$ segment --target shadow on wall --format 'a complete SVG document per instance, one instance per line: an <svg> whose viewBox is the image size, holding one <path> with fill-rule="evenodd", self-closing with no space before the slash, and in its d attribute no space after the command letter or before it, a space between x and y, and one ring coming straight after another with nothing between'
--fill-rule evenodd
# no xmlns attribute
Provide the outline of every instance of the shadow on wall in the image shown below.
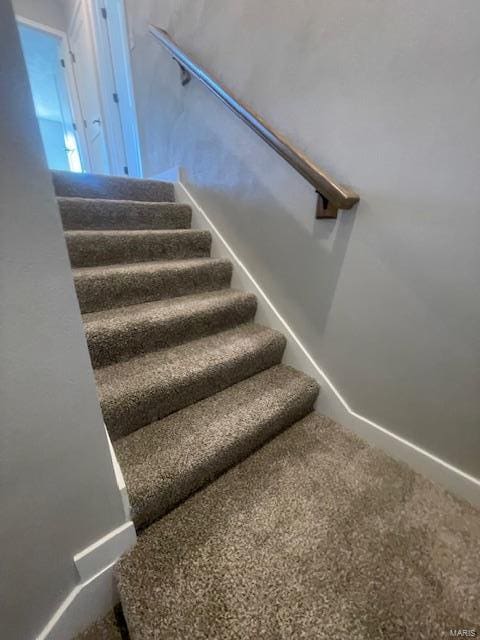
<svg viewBox="0 0 480 640"><path fill-rule="evenodd" d="M452 23L448 1L429 0L421 13L413 2L409 10L390 2L388 8L363 0L357 3L315 2L292 14L289 2L231 3L220 12L216 3L193 3L189 0L135 3L129 0L135 43L132 53L145 160L149 175L179 165L187 171L189 189L230 243L316 361L355 411L472 474L479 475L478 324L479 220L478 131L478 2L469 0ZM181 87L176 66L147 33L148 21L163 27L196 59L323 167L361 194L360 206L334 222L314 220L315 196L308 184L197 82ZM371 38L373 25L382 38ZM448 29L448 47L441 35Z"/></svg>
<svg viewBox="0 0 480 640"><path fill-rule="evenodd" d="M185 95L188 109L176 110L177 115L169 134L171 165L179 164L186 169L186 179L189 188L227 239L233 239L235 249L263 288L268 291L280 312L285 315L301 335L302 328L302 312L293 318L284 302L288 301L288 309L308 306L315 318L315 329L320 339L326 326L355 220L356 209L340 212L337 220L315 220L316 194L311 186L242 123L220 105L213 104L212 109L225 112L217 115L231 120L226 127L219 127L215 114L207 119L201 117L201 110L194 96ZM315 291L322 293L312 300L311 282L316 282ZM191 123L200 121L203 125L188 131ZM258 252L259 238L264 250ZM239 140L245 141L240 148L235 142ZM206 91L201 87L192 90ZM183 129L180 136L177 129ZM278 189L278 183L285 187Z"/></svg>

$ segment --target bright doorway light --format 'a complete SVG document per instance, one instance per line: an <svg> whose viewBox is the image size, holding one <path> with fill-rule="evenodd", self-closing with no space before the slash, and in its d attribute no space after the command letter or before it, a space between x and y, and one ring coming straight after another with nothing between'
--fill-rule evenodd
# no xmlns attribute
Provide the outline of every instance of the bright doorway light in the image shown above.
<svg viewBox="0 0 480 640"><path fill-rule="evenodd" d="M19 22L18 27L31 88L34 105L49 169L68 170L78 172L83 171L78 142L76 135L61 55L61 39L53 34Z"/></svg>

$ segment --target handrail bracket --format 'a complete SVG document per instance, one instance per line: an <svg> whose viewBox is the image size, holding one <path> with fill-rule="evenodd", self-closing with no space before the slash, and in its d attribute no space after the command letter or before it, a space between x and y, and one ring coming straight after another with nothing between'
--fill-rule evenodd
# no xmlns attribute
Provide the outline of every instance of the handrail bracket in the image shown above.
<svg viewBox="0 0 480 640"><path fill-rule="evenodd" d="M337 217L339 207L335 205L332 201L319 192L317 191L317 196L316 219L336 219Z"/></svg>
<svg viewBox="0 0 480 640"><path fill-rule="evenodd" d="M192 77L192 76L189 70L181 64L177 58L173 57L173 59L178 65L180 69L180 74L181 86L185 86L191 81Z"/></svg>

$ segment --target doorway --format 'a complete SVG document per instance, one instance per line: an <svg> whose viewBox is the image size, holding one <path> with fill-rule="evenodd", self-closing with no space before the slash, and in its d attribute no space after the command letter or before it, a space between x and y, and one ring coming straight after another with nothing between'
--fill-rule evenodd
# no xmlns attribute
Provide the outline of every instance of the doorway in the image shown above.
<svg viewBox="0 0 480 640"><path fill-rule="evenodd" d="M130 63L130 48L124 0L72 0L73 7L67 33L71 48L74 69L80 100L86 123L87 140L93 164L108 161L110 174L142 177L138 131Z"/></svg>
<svg viewBox="0 0 480 640"><path fill-rule="evenodd" d="M13 0L22 17L16 15L36 109L49 167L53 169L62 169L112 175L142 176L139 138L130 65L130 45L124 0L72 0L57 3L52 21L51 0L37 0L33 3Z"/></svg>
<svg viewBox="0 0 480 640"><path fill-rule="evenodd" d="M123 173L122 165L118 166L112 160L111 147L110 154L106 131L107 127L107 119L102 108L101 97L97 80L95 53L92 43L92 37L89 23L88 6L83 2L78 2L70 22L68 30L68 37L70 48L70 57L82 114L85 138L92 172L98 174Z"/></svg>
<svg viewBox="0 0 480 640"><path fill-rule="evenodd" d="M18 19L18 28L32 93L34 105L48 165L52 169L81 172L87 169L86 160L81 149L81 143L73 113L73 102L75 98L69 88L66 73L66 57L68 53L64 35L52 29L48 29L23 19Z"/></svg>
<svg viewBox="0 0 480 640"><path fill-rule="evenodd" d="M142 177L142 171L137 121L130 61L130 41L124 0L82 0L89 3L97 51L99 77L105 104L110 116L108 120L111 125L111 136L116 142L117 163L125 162L125 173L132 176Z"/></svg>

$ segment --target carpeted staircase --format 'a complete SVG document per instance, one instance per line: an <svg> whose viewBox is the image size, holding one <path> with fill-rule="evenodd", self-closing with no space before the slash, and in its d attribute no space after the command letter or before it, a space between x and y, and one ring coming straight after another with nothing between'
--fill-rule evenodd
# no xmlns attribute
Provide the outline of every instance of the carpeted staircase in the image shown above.
<svg viewBox="0 0 480 640"><path fill-rule="evenodd" d="M227 260L210 258L210 233L190 229L191 210L174 202L173 185L162 182L55 172L53 176L104 419L126 481L135 524L140 534L138 544L118 565L116 577L131 640L215 639L374 638L437 637L450 625L473 625L479 609L474 593L480 563L474 535L480 533L478 513L312 411L319 389L315 380L281 363L286 338L275 330L255 324L256 301L254 295L229 288L233 265ZM84 638L124 638L113 618L93 627ZM455 561L462 571L451 571Z"/></svg>

